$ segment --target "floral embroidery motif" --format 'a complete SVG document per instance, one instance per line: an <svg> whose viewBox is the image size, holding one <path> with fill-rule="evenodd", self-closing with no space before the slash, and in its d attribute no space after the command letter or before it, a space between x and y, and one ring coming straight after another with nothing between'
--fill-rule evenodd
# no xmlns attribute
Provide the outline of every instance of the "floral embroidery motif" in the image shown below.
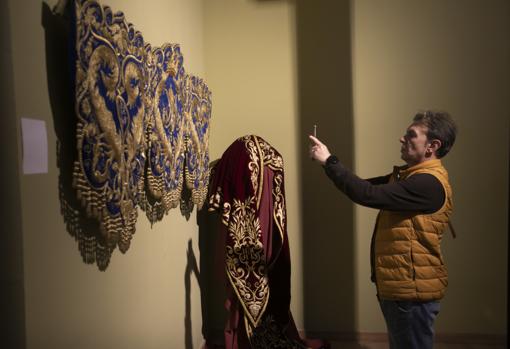
<svg viewBox="0 0 510 349"><path fill-rule="evenodd" d="M236 142L242 142L249 158L242 166L247 166L246 177L251 189L245 189L244 197L239 197L233 187L223 188L218 184L213 188L209 198L209 211L217 211L221 213L222 223L227 226L228 234L226 245L226 272L230 282L244 310L245 319L248 327L256 328L262 319L269 300L270 292L268 281L268 266L265 257L259 214L259 209L262 191L264 187L264 166L269 167L274 173L271 194L273 205L272 220L277 228L281 241L285 240L285 204L283 182L283 159L277 151L261 138L253 135L240 137ZM228 165L222 163L221 170L220 181L222 177L228 178ZM211 169L213 178L218 175L217 171L218 164ZM272 258L276 260L281 250L275 250ZM222 185L230 185L228 180Z"/></svg>
<svg viewBox="0 0 510 349"><path fill-rule="evenodd" d="M233 243L226 246L226 268L227 274L234 287L234 289L238 296L252 325L257 326L267 304L269 297L269 291L267 273L266 267L263 261L264 252L262 242L260 241L261 235L260 223L254 207L255 201L254 197L249 197L244 202L236 199L233 200L233 205L228 226L229 236Z"/></svg>

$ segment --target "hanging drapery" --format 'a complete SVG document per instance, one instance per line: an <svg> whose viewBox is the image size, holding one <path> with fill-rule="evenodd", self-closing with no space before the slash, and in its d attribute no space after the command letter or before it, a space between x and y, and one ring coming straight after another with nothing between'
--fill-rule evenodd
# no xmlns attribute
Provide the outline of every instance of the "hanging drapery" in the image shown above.
<svg viewBox="0 0 510 349"><path fill-rule="evenodd" d="M74 164L73 183L79 198L89 217L96 219L111 250L117 246L123 252L127 251L135 228L138 206L145 210L151 223L161 220L168 211L179 204L184 183L190 189L192 203L200 208L205 200L209 173L208 168L208 149L209 123L211 115L211 94L203 80L186 73L183 64L183 58L178 44L166 44L161 47L152 48L125 18L122 12L114 12L107 6L101 6L97 1L75 0L75 90L77 122L77 159Z"/></svg>
<svg viewBox="0 0 510 349"><path fill-rule="evenodd" d="M225 331L226 348L300 348L304 347L299 337L290 312L290 256L286 225L286 215L283 162L281 155L269 144L260 137L252 135L237 139L226 151L212 169L209 202L209 210L218 212L221 218L226 243L225 252L225 269L228 281L229 296L226 303L230 314Z"/></svg>

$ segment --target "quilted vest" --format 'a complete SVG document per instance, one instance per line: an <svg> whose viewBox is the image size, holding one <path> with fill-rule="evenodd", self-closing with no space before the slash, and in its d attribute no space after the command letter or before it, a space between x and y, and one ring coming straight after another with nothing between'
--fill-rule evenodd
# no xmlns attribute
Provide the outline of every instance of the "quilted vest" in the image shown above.
<svg viewBox="0 0 510 349"><path fill-rule="evenodd" d="M421 173L427 173L436 177L443 186L446 196L443 206L437 211L431 214L422 214L381 210L378 216L374 233L372 251L372 265L379 298L391 300L425 301L438 300L444 296L448 282L447 273L440 247L442 237L448 226L449 218L453 208L452 199L452 192L448 179L448 173L442 165L440 160L429 160L412 167L405 169L396 168L390 181L403 180L413 175Z"/></svg>

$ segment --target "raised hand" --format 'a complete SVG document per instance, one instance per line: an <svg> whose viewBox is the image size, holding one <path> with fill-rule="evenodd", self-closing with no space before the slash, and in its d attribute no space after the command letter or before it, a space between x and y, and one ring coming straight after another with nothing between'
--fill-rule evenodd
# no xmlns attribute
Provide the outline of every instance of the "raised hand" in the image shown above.
<svg viewBox="0 0 510 349"><path fill-rule="evenodd" d="M331 154L328 149L326 145L322 143L319 139L311 135L309 135L309 139L310 139L312 143L309 152L310 157L318 162L322 165L324 165L326 161Z"/></svg>

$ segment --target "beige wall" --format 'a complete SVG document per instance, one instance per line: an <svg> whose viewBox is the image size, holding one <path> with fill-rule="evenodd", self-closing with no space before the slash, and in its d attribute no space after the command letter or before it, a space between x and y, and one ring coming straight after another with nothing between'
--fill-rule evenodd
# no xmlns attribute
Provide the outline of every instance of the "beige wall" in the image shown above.
<svg viewBox="0 0 510 349"><path fill-rule="evenodd" d="M296 108L296 75L293 7L291 3L276 1L217 0L204 2L205 54L206 75L207 82L213 93L213 116L211 124L210 153L211 159L219 158L226 149L235 139L248 134L259 135L275 147L283 155L285 166L285 184L287 208L287 226L291 251L292 267L292 308L298 327L302 326L301 246L300 211L298 162L298 124Z"/></svg>
<svg viewBox="0 0 510 349"><path fill-rule="evenodd" d="M353 217L346 216L351 210L348 204L307 161L302 138L315 122L319 123L319 134L343 160L362 176L387 173L394 164L400 163L398 139L418 109L435 108L449 110L459 123L460 132L457 144L445 162L450 171L455 192L456 211L453 219L459 236L454 242L449 234L444 240L444 251L451 275L451 285L437 324L437 332L503 334L505 330L507 257L508 117L505 106L510 95L507 82L509 75L509 42L505 39L510 21L508 4L503 1L491 1L483 5L478 1L436 1L427 3L403 1L340 1L223 1L205 2L205 50L207 79L215 94L211 144L212 155L218 155L237 137L246 133L259 133L282 151L286 164L287 181L297 181L301 186L287 186L288 203L300 198L301 204L288 208L290 238L293 244L293 308L299 327L325 334L353 331L384 332L385 326L375 298L375 289L369 280L369 243L376 211L356 206ZM496 151L488 151L479 143L489 143ZM488 178L483 184L471 185L479 178ZM486 167L496 168L487 174ZM302 273L295 272L301 263ZM349 249L355 250L351 259ZM352 55L352 62L344 54ZM350 291L351 282L356 290Z"/></svg>
<svg viewBox="0 0 510 349"><path fill-rule="evenodd" d="M56 164L56 138L47 85L44 30L41 24L41 2L12 0L9 4L11 26L16 118L29 117L46 121L48 133L49 174L21 175L21 193L25 286L26 328L27 348L169 348L200 347L202 342L200 294L196 277L191 274L189 290L185 287L188 241L194 254L199 258L197 225L194 217L188 221L175 209L160 223L151 228L145 216L140 212L136 233L128 252L124 256L116 249L106 272L100 272L95 265L83 264L76 241L66 232L60 211L58 192L58 170ZM143 33L145 40L156 46L168 41L181 44L187 70L199 75L204 76L202 3L198 0L153 1L131 1L111 0L104 3L116 10L123 10L128 20ZM186 298L191 302L186 319ZM52 7L56 1L48 1Z"/></svg>
<svg viewBox="0 0 510 349"><path fill-rule="evenodd" d="M392 164L399 164L399 147L398 140L418 109L431 108L448 110L458 123L459 133L457 143L444 162L449 171L454 193L455 210L453 220L458 237L455 241L449 234L444 238L443 249L450 274L450 286L437 322L437 331L452 333L485 333L502 334L506 333L507 286L509 125L510 115L508 111L510 67L510 4L506 1L421 1L393 0L380 1L358 0L353 2L353 48L355 147L356 171L365 177L390 172ZM384 331L384 323L378 312L373 288L365 276L369 273L368 246L375 216L375 211L359 207L356 210L356 235L359 331Z"/></svg>

